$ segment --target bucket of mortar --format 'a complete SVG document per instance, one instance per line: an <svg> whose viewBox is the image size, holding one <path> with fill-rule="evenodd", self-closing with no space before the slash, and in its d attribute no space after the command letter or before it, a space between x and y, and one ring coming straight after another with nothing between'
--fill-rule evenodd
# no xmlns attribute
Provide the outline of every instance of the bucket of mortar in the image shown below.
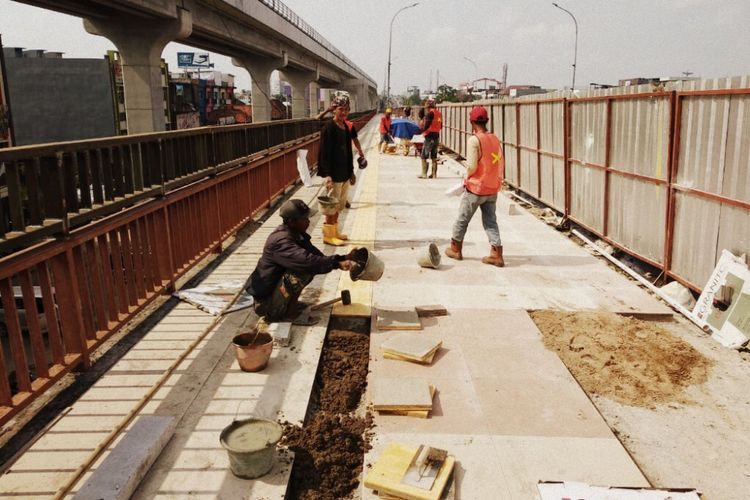
<svg viewBox="0 0 750 500"><path fill-rule="evenodd" d="M261 477L272 469L276 450L276 445L282 436L282 426L276 422L260 418L247 418L239 421L235 420L220 433L220 442L222 446L228 453L231 471L236 476L241 478L250 479Z"/></svg>
<svg viewBox="0 0 750 500"><path fill-rule="evenodd" d="M425 248L418 258L418 264L422 267L429 268L433 268L437 269L441 262L441 257L439 249L435 243L430 243L427 248Z"/></svg>
<svg viewBox="0 0 750 500"><path fill-rule="evenodd" d="M374 253L363 247L355 249L352 254L352 259L354 263L350 271L350 277L352 281L362 280L369 281L377 281L382 277L385 265Z"/></svg>
<svg viewBox="0 0 750 500"><path fill-rule="evenodd" d="M256 330L236 335L232 341L240 368L244 371L249 372L255 372L263 370L266 366L271 355L273 347L273 339L270 334L263 332L258 333Z"/></svg>
<svg viewBox="0 0 750 500"><path fill-rule="evenodd" d="M317 200L319 204L321 213L324 215L335 215L338 211L339 199L327 196L318 196Z"/></svg>

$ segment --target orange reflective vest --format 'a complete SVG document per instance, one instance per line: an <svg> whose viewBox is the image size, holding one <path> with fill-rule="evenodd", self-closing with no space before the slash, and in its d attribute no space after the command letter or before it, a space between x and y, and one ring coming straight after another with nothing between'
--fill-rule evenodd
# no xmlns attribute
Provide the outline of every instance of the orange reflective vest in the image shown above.
<svg viewBox="0 0 750 500"><path fill-rule="evenodd" d="M504 176L504 157L500 141L494 134L488 133L478 133L474 135L479 139L480 145L480 157L475 171L465 180L464 184L467 189L474 194L480 196L486 196L496 194L500 189Z"/></svg>
<svg viewBox="0 0 750 500"><path fill-rule="evenodd" d="M390 133L391 123L391 118L384 115L381 119L380 123L380 127L379 131L381 135Z"/></svg>
<svg viewBox="0 0 750 500"><path fill-rule="evenodd" d="M426 136L431 133L435 133L439 134L442 128L442 113L436 108L432 109L433 114L433 118L429 127L422 134Z"/></svg>

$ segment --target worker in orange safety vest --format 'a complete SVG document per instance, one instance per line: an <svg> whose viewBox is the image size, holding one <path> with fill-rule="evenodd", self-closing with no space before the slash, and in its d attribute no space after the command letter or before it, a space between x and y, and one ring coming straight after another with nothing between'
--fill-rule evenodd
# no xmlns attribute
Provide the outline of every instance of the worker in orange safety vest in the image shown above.
<svg viewBox="0 0 750 500"><path fill-rule="evenodd" d="M486 126L489 120L487 110L482 106L475 106L469 116L474 135L467 140L467 174L464 181L464 190L461 200L458 217L454 223L450 247L444 252L448 257L458 260L463 260L462 250L463 240L469 224L478 207L481 209L483 225L491 246L489 256L482 258L483 263L504 268L503 249L496 217L496 208L497 194L501 188L504 176L504 157L501 143L497 136L488 132Z"/></svg>
<svg viewBox="0 0 750 500"><path fill-rule="evenodd" d="M385 113L381 118L379 126L379 132L381 136L381 140L379 145L379 149L381 153L385 152L387 145L393 143L393 139L391 135L391 124L392 126L391 118L392 110L390 107L385 109Z"/></svg>
<svg viewBox="0 0 750 500"><path fill-rule="evenodd" d="M436 107L435 99L429 98L425 102L427 110L424 118L422 135L425 137L421 155L422 172L419 178L428 178L427 173L428 167L427 160L432 159L432 168L429 178L437 178L437 160L439 137L442 127L442 114Z"/></svg>

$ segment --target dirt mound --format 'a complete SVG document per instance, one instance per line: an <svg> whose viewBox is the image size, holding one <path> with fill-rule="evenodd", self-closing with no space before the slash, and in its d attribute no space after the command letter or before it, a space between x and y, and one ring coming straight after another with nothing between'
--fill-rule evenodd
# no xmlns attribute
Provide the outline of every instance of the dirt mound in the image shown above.
<svg viewBox="0 0 750 500"><path fill-rule="evenodd" d="M369 413L363 418L353 414L359 404L366 387L369 356L369 335L360 332L341 330L331 330L328 334L321 357L319 374L316 381L317 401L312 402L314 410L303 427L285 423L282 444L288 446L295 454L294 463L288 498L304 500L335 500L349 497L359 485L365 452L370 449L370 430L373 420Z"/></svg>
<svg viewBox="0 0 750 500"><path fill-rule="evenodd" d="M371 416L364 418L347 415L333 415L321 412L302 428L286 424L282 443L295 452L292 498L304 500L332 500L346 498L359 486L359 480L362 472L364 455L370 448L368 430L372 425Z"/></svg>
<svg viewBox="0 0 750 500"><path fill-rule="evenodd" d="M545 346L558 354L587 393L605 396L621 403L636 406L651 406L659 403L676 402L687 403L683 393L687 386L706 382L713 362L705 357L690 345L674 336L660 325L621 316L611 313L585 312L538 311L530 314L543 335Z"/></svg>
<svg viewBox="0 0 750 500"><path fill-rule="evenodd" d="M352 331L340 330L330 330L326 342L326 348L321 355L321 365L322 371L318 381L320 393L320 408L327 412L338 413L347 413L356 409L365 390L369 356L369 337L365 334Z"/></svg>

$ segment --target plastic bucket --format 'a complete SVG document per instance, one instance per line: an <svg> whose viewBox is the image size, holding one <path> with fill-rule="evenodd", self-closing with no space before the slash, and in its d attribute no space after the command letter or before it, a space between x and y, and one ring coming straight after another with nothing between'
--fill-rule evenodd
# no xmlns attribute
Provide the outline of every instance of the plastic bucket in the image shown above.
<svg viewBox="0 0 750 500"><path fill-rule="evenodd" d="M429 268L433 268L437 269L441 262L441 255L439 249L435 243L430 243L427 248L425 248L418 258L418 264L422 267Z"/></svg>
<svg viewBox="0 0 750 500"><path fill-rule="evenodd" d="M270 334L263 332L256 334L256 331L252 331L235 335L232 341L240 368L244 371L249 372L254 372L263 370L266 366L273 350L273 339Z"/></svg>
<svg viewBox="0 0 750 500"><path fill-rule="evenodd" d="M283 430L280 424L270 420L259 418L249 418L233 422L220 433L220 442L223 448L227 451L231 470L234 475L241 478L250 479L261 477L272 469L276 452L276 445L281 438Z"/></svg>
<svg viewBox="0 0 750 500"><path fill-rule="evenodd" d="M324 215L335 215L338 211L339 199L327 196L318 196L317 200L319 204L321 213Z"/></svg>
<svg viewBox="0 0 750 500"><path fill-rule="evenodd" d="M352 281L362 280L369 281L377 281L382 277L385 267L384 262L366 248L358 248L353 251L352 260L355 262L350 271L350 277Z"/></svg>

